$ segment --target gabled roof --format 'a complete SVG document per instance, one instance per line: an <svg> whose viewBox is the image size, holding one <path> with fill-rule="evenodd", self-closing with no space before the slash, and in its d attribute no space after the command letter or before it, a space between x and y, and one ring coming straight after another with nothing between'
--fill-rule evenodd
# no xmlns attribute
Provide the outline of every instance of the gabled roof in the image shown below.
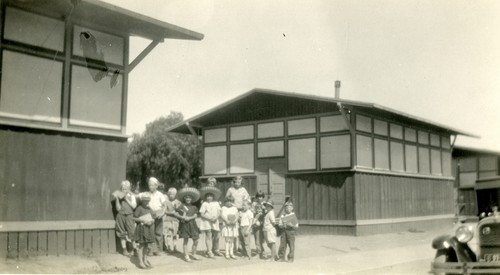
<svg viewBox="0 0 500 275"><path fill-rule="evenodd" d="M158 20L114 5L96 0L6 0L7 4L42 13L62 18L65 18L70 15L73 22L87 22L131 36L138 36L153 40L176 39L195 40L199 40L203 39L203 34L199 33L164 22Z"/></svg>
<svg viewBox="0 0 500 275"><path fill-rule="evenodd" d="M473 137L479 136L469 133L425 119L376 104L364 102L312 95L303 94L256 88L237 97L169 128L168 130L174 132L187 134L191 133L189 127L192 127L197 134L201 135L200 129L204 127L261 120L338 111L338 103L345 107L358 111L374 114L388 119L405 122L413 125L448 133L452 135L458 134Z"/></svg>

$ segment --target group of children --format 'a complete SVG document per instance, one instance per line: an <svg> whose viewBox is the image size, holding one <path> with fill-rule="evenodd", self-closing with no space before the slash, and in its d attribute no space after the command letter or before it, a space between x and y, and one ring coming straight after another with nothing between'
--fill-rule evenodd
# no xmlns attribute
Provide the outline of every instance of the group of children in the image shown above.
<svg viewBox="0 0 500 275"><path fill-rule="evenodd" d="M122 182L121 191L113 193L118 213L116 217L116 232L121 241L124 255L130 256L127 249L127 241L134 248L139 261L138 268L152 268L148 256L155 245L157 250L162 250L164 241L167 252L172 254L178 252L175 245L177 235L183 239L183 257L185 261L200 260L196 253L200 236L204 235L206 247L205 257L212 258L223 255L227 260L236 259L235 253L240 245L241 255L247 259L251 259L250 238L254 236L257 253L261 259L266 259L270 261L285 261L285 252L288 244L289 249L288 262L293 262L295 243L295 231L299 226L293 210L293 205L290 201L285 204L283 216L276 220L273 203L264 200L265 196L263 192L258 192L253 203L248 193L241 184L242 178L236 176L233 180L233 186L229 188L224 199L224 204L220 204L221 191L215 187L216 182L215 178L209 178L207 185L199 190L191 187L182 188L179 192L174 188L169 188L166 195L157 190L159 182L154 177L148 180L149 192L144 192L136 195L140 202L137 206L136 196L130 190L130 183L126 181ZM224 255L219 250L219 240L221 234L224 239ZM271 252L271 257L266 257L263 245L265 241ZM281 245L277 254L276 250L276 242L280 231ZM194 204L202 198L199 210ZM190 254L188 244L192 238L192 245ZM159 251L155 251L154 255L159 255Z"/></svg>

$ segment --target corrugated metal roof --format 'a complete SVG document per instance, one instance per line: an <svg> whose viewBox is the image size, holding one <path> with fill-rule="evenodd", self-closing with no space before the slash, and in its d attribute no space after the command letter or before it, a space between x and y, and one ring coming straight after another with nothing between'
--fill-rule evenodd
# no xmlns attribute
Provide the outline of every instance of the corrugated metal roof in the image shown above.
<svg viewBox="0 0 500 275"><path fill-rule="evenodd" d="M195 128L200 128L205 126L200 123L204 117L206 117L215 112L227 108L236 103L257 94L268 95L274 95L278 96L317 102L323 102L335 104L339 103L347 106L358 107L392 115L412 121L427 125L447 131L453 134L458 134L478 138L479 136L438 123L412 115L380 105L372 103L334 98L314 95L308 95L304 94L256 88L237 97L221 104L200 114L175 125L169 128L169 131L183 133L189 133L188 124ZM248 108L255 108L255 106L248 106Z"/></svg>

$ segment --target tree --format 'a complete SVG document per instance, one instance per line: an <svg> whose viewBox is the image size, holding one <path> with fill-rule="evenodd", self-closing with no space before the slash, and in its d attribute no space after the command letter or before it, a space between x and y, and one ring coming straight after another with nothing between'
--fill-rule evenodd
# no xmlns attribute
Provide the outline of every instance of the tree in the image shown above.
<svg viewBox="0 0 500 275"><path fill-rule="evenodd" d="M197 136L187 135L168 132L166 130L173 125L184 120L182 113L176 112L172 112L166 117L161 117L146 125L145 133L132 135L133 140L129 143L127 159L127 178L135 183L140 181L142 190L147 189L147 178L153 176L168 187L172 187L180 188L186 184L198 186L198 179L201 174L201 145Z"/></svg>

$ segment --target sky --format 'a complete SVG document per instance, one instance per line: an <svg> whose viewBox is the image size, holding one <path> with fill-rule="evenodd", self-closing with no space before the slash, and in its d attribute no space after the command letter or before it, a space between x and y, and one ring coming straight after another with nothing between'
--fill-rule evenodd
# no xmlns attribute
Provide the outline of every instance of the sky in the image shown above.
<svg viewBox="0 0 500 275"><path fill-rule="evenodd" d="M203 41L164 40L130 73L127 122L127 134L143 132L146 124L173 111L182 112L187 119L255 88L264 88L315 95L334 97L334 80L342 80L341 98L375 103L479 135L481 139L457 137L456 145L500 151L500 34L500 1L472 0L422 0L408 1L386 0L373 1L347 0L337 1L261 0L249 1L217 0L105 0L110 3L160 20L205 34ZM146 39L132 38L129 57L133 58L150 43Z"/></svg>

